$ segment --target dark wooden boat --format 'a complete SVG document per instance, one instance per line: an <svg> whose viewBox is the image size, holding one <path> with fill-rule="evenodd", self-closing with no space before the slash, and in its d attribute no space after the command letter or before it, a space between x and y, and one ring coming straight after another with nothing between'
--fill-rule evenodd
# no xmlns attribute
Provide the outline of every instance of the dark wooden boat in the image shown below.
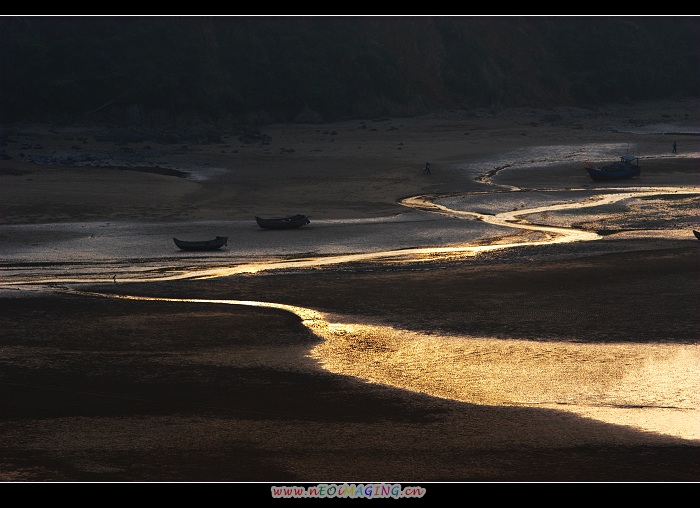
<svg viewBox="0 0 700 508"><path fill-rule="evenodd" d="M183 250L197 250L201 251L206 250L215 250L227 245L228 237L217 236L216 238L210 240L198 241L186 241L173 238L173 240L177 247Z"/></svg>
<svg viewBox="0 0 700 508"><path fill-rule="evenodd" d="M625 179L640 175L641 171L640 165L637 157L629 156L625 155L620 157L619 161L600 167L595 167L588 162L584 162L584 166L592 179L596 181L603 181Z"/></svg>
<svg viewBox="0 0 700 508"><path fill-rule="evenodd" d="M290 216L275 218L262 218L258 216L255 217L256 221L261 228L272 229L290 229L297 228L310 223L309 219L306 215L298 214Z"/></svg>
<svg viewBox="0 0 700 508"><path fill-rule="evenodd" d="M699 241L700 239L700 231L696 230L693 230L693 232L695 236Z"/></svg>

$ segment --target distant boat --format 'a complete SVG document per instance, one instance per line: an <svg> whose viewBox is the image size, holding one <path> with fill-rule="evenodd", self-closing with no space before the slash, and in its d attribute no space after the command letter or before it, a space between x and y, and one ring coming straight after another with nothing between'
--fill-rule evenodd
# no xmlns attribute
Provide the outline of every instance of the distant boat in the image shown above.
<svg viewBox="0 0 700 508"><path fill-rule="evenodd" d="M626 155L620 157L620 160L601 167L595 167L588 162L584 162L584 166L592 179L596 181L612 180L625 179L640 175L641 171L638 158Z"/></svg>
<svg viewBox="0 0 700 508"><path fill-rule="evenodd" d="M700 240L700 231L696 230L693 230L693 232L697 239Z"/></svg>
<svg viewBox="0 0 700 508"><path fill-rule="evenodd" d="M306 215L298 214L297 215L275 218L262 218L258 216L255 217L256 221L261 228L272 229L290 229L297 228L310 223L309 219Z"/></svg>
<svg viewBox="0 0 700 508"><path fill-rule="evenodd" d="M202 251L219 249L227 244L228 237L217 236L214 239L201 241L186 241L173 238L173 240L177 247L183 250L197 250Z"/></svg>

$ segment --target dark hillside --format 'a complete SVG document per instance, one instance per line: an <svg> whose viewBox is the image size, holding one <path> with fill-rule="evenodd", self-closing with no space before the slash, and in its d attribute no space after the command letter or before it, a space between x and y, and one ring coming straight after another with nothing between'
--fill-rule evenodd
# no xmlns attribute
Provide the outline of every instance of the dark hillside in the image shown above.
<svg viewBox="0 0 700 508"><path fill-rule="evenodd" d="M700 17L197 17L4 17L0 18L0 118L1 122L106 120L134 123L171 123L182 117L262 123L282 121L316 122L385 115L410 116L444 108L581 105L589 106L607 102L650 100L697 95L700 88Z"/></svg>

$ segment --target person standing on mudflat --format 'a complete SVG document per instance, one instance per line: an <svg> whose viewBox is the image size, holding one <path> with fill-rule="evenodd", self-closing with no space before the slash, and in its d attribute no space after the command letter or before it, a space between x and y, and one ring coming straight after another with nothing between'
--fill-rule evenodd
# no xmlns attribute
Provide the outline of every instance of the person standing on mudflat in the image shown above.
<svg viewBox="0 0 700 508"><path fill-rule="evenodd" d="M428 162L426 162L424 168L424 173L429 175L430 173L431 175L431 164Z"/></svg>
<svg viewBox="0 0 700 508"><path fill-rule="evenodd" d="M673 146L672 153L677 153L677 145L675 140L673 143Z"/></svg>

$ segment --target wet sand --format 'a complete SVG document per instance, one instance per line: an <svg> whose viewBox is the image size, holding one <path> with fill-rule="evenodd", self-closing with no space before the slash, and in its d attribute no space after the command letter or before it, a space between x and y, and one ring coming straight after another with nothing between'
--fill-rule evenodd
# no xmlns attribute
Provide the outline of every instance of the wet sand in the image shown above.
<svg viewBox="0 0 700 508"><path fill-rule="evenodd" d="M698 137L678 139L680 154L670 154L671 138L664 134L623 134L612 130L631 118L648 123L695 120L683 104L674 109L648 106L576 117L557 125L542 123L532 111L511 112L509 117L481 115L382 120L318 126L270 126L272 144L180 147L132 147L129 158L151 153L160 166L191 172L188 179L153 172L40 164L29 160L53 150L57 159L77 141L35 134L37 151L10 144L5 150L15 158L0 162L0 232L3 238L3 281L78 276L82 283L54 282L46 292L36 285L2 286L2 448L0 472L3 481L401 482L412 485L433 482L591 481L694 482L700 477L699 440L583 416L555 405L611 405L624 414L624 399L608 400L610 386L638 371L641 375L625 393L654 391L633 353L618 358L605 347L690 351L690 368L697 368L700 295L700 259L692 228L697 228ZM444 194L452 207L492 213L542 204L545 192L501 192L500 184L534 190L595 193L601 190L581 169L581 157L594 158L603 146L625 147L630 142L646 154L642 178L605 187L684 187L675 197L634 199L608 208L533 214L532 221L607 233L595 242L521 247L472 255L424 256L401 261L373 260L247 273L199 280L126 281L201 268L379 250L517 241L524 233L408 208L398 202L404 196ZM488 403L485 393L465 394L464 386L480 387L464 370L493 354L511 363L532 343L531 357L544 357L561 344L594 346L615 372L591 371L588 397L527 405ZM62 290L151 297L272 302L318 311L335 318L341 342L326 341L297 315L281 309L213 303L132 300L66 292ZM313 216L310 226L273 236L254 226L253 216L299 212ZM171 236L211 236L230 232L227 249L198 256L176 252ZM687 412L697 401L678 399L679 407L664 407L670 389L663 394L641 393L628 400L629 412ZM84 137L94 160L109 152L126 157L120 148ZM468 341L483 338L501 342L511 352L494 353ZM494 379L479 389L492 395L500 376L488 371ZM548 145L557 156L545 161L535 154ZM671 355L667 366L671 380L680 362ZM428 157L434 168L429 177L419 171ZM475 180L491 171L489 184ZM481 193L498 193L490 202Z"/></svg>

